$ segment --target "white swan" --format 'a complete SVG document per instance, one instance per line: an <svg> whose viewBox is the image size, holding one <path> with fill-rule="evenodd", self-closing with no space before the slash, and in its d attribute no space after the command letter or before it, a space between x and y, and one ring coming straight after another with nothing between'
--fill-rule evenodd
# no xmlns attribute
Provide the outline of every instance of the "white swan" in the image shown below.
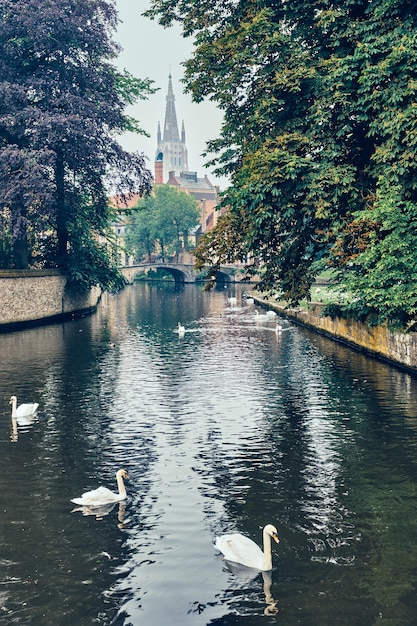
<svg viewBox="0 0 417 626"><path fill-rule="evenodd" d="M272 318L272 319L276 317L277 315L277 313L276 312L272 310L268 310L266 314L268 318Z"/></svg>
<svg viewBox="0 0 417 626"><path fill-rule="evenodd" d="M269 319L268 315L259 313L258 310L255 310L255 322L257 323L261 323L265 321L268 321Z"/></svg>
<svg viewBox="0 0 417 626"><path fill-rule="evenodd" d="M12 406L12 417L17 419L19 424L19 418L23 418L35 415L37 409L39 405L38 403L26 403L22 404L17 407L17 397L12 395L9 402Z"/></svg>
<svg viewBox="0 0 417 626"><path fill-rule="evenodd" d="M99 506L91 506L81 505L74 508L71 512L81 512L85 516L95 516L98 521L113 511L117 504L117 502L112 502L107 504ZM119 501L119 506L123 502Z"/></svg>
<svg viewBox="0 0 417 626"><path fill-rule="evenodd" d="M105 505L99 506L78 506L74 508L71 512L81 512L83 516L95 516L98 521L102 520L106 516L110 514L118 503L118 527L121 528L123 527L124 518L126 506L126 501L124 500L122 501L109 503Z"/></svg>
<svg viewBox="0 0 417 626"><path fill-rule="evenodd" d="M97 507L102 507L106 505L120 501L125 500L127 496L123 479L128 479L129 477L125 469L120 469L116 474L118 493L115 493L104 487L100 487L94 490L83 493L81 497L72 499L71 502L81 506L85 506L90 508Z"/></svg>
<svg viewBox="0 0 417 626"><path fill-rule="evenodd" d="M185 328L179 321L178 323L177 332L180 337L183 337L185 333Z"/></svg>
<svg viewBox="0 0 417 626"><path fill-rule="evenodd" d="M276 528L273 525L269 524L263 528L263 544L264 548L263 552L255 542L239 533L221 536L216 539L215 546L224 556L227 561L240 564L261 571L268 571L272 569L271 537L279 544L279 540Z"/></svg>

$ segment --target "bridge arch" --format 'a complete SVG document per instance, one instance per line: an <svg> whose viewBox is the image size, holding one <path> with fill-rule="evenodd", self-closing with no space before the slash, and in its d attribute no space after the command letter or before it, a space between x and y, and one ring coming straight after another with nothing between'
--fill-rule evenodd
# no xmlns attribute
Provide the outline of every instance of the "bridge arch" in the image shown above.
<svg viewBox="0 0 417 626"><path fill-rule="evenodd" d="M171 274L173 277L176 283L194 283L196 278L193 266L175 265L165 263L161 264L156 263L140 264L140 265L125 267L121 269L122 272L128 283L133 283L137 274L142 273L147 275L151 272L159 273L163 271Z"/></svg>
<svg viewBox="0 0 417 626"><path fill-rule="evenodd" d="M163 270L164 271L171 274L173 276L176 283L194 282L194 280L192 281L187 280L187 277L184 271L180 270L180 269L169 266L157 266L153 269L157 271L155 272L159 273Z"/></svg>
<svg viewBox="0 0 417 626"><path fill-rule="evenodd" d="M137 274L142 273L147 274L151 271L157 273L162 270L171 274L176 283L194 283L198 281L210 280L210 268L197 274L193 265L166 263L144 263L137 265L120 268L128 283L133 283ZM215 283L222 285L226 285L236 281L233 272L230 268L224 268L224 270L217 270Z"/></svg>
<svg viewBox="0 0 417 626"><path fill-rule="evenodd" d="M234 281L233 277L225 271L217 270L215 276L215 280L216 284L221 285L227 285ZM209 270L202 273L197 277L197 280L212 280L212 276Z"/></svg>

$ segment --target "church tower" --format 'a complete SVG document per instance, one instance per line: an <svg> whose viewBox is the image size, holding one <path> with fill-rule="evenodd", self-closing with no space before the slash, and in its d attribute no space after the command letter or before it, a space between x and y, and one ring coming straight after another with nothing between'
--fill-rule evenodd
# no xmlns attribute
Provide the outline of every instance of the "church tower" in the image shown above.
<svg viewBox="0 0 417 626"><path fill-rule="evenodd" d="M179 133L175 105L175 97L173 91L171 74L169 74L168 89L166 100L165 122L162 134L160 124L158 121L157 138L157 146L155 162L155 183L166 183L169 178L169 172L173 172L177 175L188 171L188 155L185 140L185 131L184 122L182 122L181 135Z"/></svg>

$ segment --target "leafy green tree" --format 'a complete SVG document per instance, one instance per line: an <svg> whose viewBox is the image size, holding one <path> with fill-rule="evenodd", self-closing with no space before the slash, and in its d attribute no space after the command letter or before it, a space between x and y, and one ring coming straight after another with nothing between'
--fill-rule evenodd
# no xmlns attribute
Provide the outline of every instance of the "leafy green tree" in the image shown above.
<svg viewBox="0 0 417 626"><path fill-rule="evenodd" d="M184 191L168 185L159 185L155 187L152 195L139 201L138 206L138 211L134 214L132 224L127 230L127 244L139 259L145 248L149 258L150 252L158 248L163 259L171 251L178 255L181 249L187 249L188 243L188 232L198 224L200 216L198 202Z"/></svg>
<svg viewBox="0 0 417 626"><path fill-rule="evenodd" d="M368 320L372 325L387 321L393 327L406 327L417 314L417 292L415 284L417 273L417 257L415 253L417 241L417 212L415 204L402 198L403 192L400 187L390 188L378 189L378 199L373 209L368 212L371 218L378 221L378 227L371 232L368 246L356 259L359 263L358 268L346 276L346 286L353 295L352 302L341 309L353 314L356 318ZM367 217L364 211L362 219Z"/></svg>
<svg viewBox="0 0 417 626"><path fill-rule="evenodd" d="M117 14L112 0L80 0L68 3L60 0L28 0L24 2L0 0L0 208L2 216L8 220L15 267L26 267L31 260L31 250L48 250L46 257L38 259L39 263L49 263L63 268L81 289L96 279L105 289L121 279L112 265L105 246L98 246L97 239L107 236L110 211L108 204L108 188L119 194L146 193L151 189L151 173L146 169L143 155L124 152L117 139L126 130L139 130L136 122L125 113L126 106L154 91L149 80L141 80L117 71L112 63L120 49L110 36L117 26Z"/></svg>
<svg viewBox="0 0 417 626"><path fill-rule="evenodd" d="M156 243L154 235L154 230L152 217L154 208L155 198L150 195L147 199L139 202L140 211L135 211L132 216L132 222L126 229L126 235L125 239L127 248L136 259L140 259L145 255L149 264L152 259L152 254L156 249Z"/></svg>
<svg viewBox="0 0 417 626"><path fill-rule="evenodd" d="M195 37L194 55L186 63L186 85L197 102L207 97L216 102L225 115L220 136L207 144L218 173L230 175L232 185L223 195L222 205L229 208L229 215L219 220L217 228L207 236L199 250L200 264L211 260L213 264L249 256L257 258L262 274L261 288L272 289L279 284L288 300L294 304L307 295L320 265L317 261L337 267L354 289L354 276L360 278L354 293L360 301L365 280L371 289L376 274L369 271L368 245L376 251L389 234L374 211L391 208L393 224L397 213L404 211L410 224L410 245L416 246L412 240L412 217L417 199L416 157L417 15L407 0L381 0L371 3L360 0L323 0L274 3L269 0L233 2L218 0L153 0L147 14L167 27L175 21L181 22L185 36ZM397 254L391 238L385 242L384 254ZM387 319L382 304L376 303L380 320ZM417 285L412 278L408 289L414 293Z"/></svg>

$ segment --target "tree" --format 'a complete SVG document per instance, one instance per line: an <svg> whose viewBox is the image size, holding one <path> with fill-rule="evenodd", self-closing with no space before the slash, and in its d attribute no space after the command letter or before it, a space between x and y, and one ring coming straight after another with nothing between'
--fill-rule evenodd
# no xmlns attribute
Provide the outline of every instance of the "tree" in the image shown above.
<svg viewBox="0 0 417 626"><path fill-rule="evenodd" d="M417 293L415 284L417 273L417 259L415 253L417 241L417 213L415 203L403 200L403 190L398 186L378 189L377 200L374 207L367 215L379 225L371 232L369 242L365 250L356 257L355 263L359 262L357 269L346 276L346 285L354 296L352 302L340 309L339 313L345 311L359 319L365 319L372 324L378 324L385 321L395 328L406 327L417 315ZM360 220L365 220L367 213L363 212Z"/></svg>
<svg viewBox="0 0 417 626"><path fill-rule="evenodd" d="M137 207L138 211L134 214L132 224L127 230L127 244L137 257L141 258L144 248L148 255L158 247L163 259L170 250L178 255L181 249L187 249L188 243L188 231L195 227L199 220L199 209L198 202L184 191L168 185L158 185L151 196L140 200Z"/></svg>
<svg viewBox="0 0 417 626"><path fill-rule="evenodd" d="M272 289L279 285L292 304L309 295L310 286L321 264L332 263L343 275L348 275L356 297L360 299L364 280L376 278L367 271L369 259L361 256L371 243L380 246L387 235L380 220L368 213L383 203L396 214L406 204L410 220L417 200L416 159L416 116L415 97L417 85L416 14L406 0L381 0L375 3L353 0L272 2L265 0L254 3L248 0L237 3L214 0L153 0L147 14L167 27L175 21L181 22L184 34L195 38L195 52L186 63L186 86L197 102L207 97L216 102L225 114L220 137L208 143L208 151L219 174L230 174L232 185L223 195L222 205L229 208L230 215L219 220L217 227L203 242L199 252L200 263L244 258L248 254L259 259L262 272L261 288ZM232 248L224 249L225 232ZM357 275L361 279L355 289L353 278ZM340 256L340 249L351 252Z"/></svg>
<svg viewBox="0 0 417 626"><path fill-rule="evenodd" d="M119 282L117 271L111 265L106 246L97 243L99 236L106 236L111 215L108 200L109 186L118 194L145 193L151 189L151 173L146 170L143 155L124 152L116 138L126 130L140 131L135 121L125 114L126 105L154 91L150 80L141 80L117 71L112 62L120 50L110 37L117 24L117 16L113 3L106 0L67 2L56 0L28 0L24 3L11 0L0 0L0 209L3 217L8 219L16 267L27 267L31 250L42 250L45 255L38 262L57 265L67 271L72 282L82 287L99 282L104 289Z"/></svg>
<svg viewBox="0 0 417 626"><path fill-rule="evenodd" d="M136 211L133 215L132 224L127 227L125 240L127 247L136 259L140 259L145 255L149 264L152 260L152 253L154 253L156 249L156 241L153 234L154 228L149 209L145 211Z"/></svg>
<svg viewBox="0 0 417 626"><path fill-rule="evenodd" d="M155 234L159 237L165 230L165 239L174 245L177 256L182 248L188 249L188 233L191 228L194 228L199 221L200 213L198 202L191 196L185 192L177 188L167 185L162 185L155 188L155 204L158 216L158 222L155 226Z"/></svg>

